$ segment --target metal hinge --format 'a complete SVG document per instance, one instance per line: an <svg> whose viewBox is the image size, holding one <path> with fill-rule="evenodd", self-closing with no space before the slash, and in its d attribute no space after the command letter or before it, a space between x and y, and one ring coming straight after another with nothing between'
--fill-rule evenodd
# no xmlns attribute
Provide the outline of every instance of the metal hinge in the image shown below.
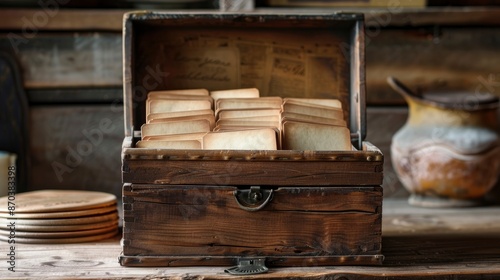
<svg viewBox="0 0 500 280"><path fill-rule="evenodd" d="M268 272L268 268L265 265L265 258L241 258L239 259L238 260L238 265L234 267L225 270L225 272L234 275L248 275L264 273Z"/></svg>

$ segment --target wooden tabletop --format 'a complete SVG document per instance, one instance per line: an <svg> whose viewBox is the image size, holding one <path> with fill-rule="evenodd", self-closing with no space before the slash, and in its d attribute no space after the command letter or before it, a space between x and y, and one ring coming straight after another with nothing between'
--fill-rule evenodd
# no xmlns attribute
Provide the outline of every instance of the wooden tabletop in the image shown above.
<svg viewBox="0 0 500 280"><path fill-rule="evenodd" d="M243 279L318 279L324 280L383 279L500 279L500 206L489 206L459 209L423 209L409 206L405 200L385 200L384 204L383 229L383 252L385 259L383 266L355 266L315 267L271 268L267 274L248 276ZM6 242L1 242L0 250L2 257L0 264L0 279L242 279L225 273L223 267L176 267L172 268L160 267L137 268L120 266L118 260L121 250L119 236L104 241L78 244L48 245L15 244L16 263L15 272L9 271L5 259L9 249Z"/></svg>

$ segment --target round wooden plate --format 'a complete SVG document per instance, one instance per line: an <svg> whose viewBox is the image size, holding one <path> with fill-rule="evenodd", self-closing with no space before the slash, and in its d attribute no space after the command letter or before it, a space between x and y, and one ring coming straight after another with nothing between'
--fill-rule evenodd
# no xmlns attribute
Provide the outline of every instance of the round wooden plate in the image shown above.
<svg viewBox="0 0 500 280"><path fill-rule="evenodd" d="M25 238L16 236L15 241L16 243L35 244L57 244L74 243L78 243L96 241L106 239L113 237L118 234L118 228L109 232L104 233L100 234L81 237L63 238ZM0 241L7 241L9 238L3 235L0 235Z"/></svg>
<svg viewBox="0 0 500 280"><path fill-rule="evenodd" d="M12 216L7 213L0 212L0 218L8 218L13 219L11 218L24 219L43 219L66 218L70 218L90 216L101 214L106 214L117 211L116 205L112 205L104 207L86 210L82 210L65 212L60 212L38 213L17 213L16 211L14 216Z"/></svg>
<svg viewBox="0 0 500 280"><path fill-rule="evenodd" d="M92 191L70 190L40 190L38 191L27 192L17 194L13 200L10 200L10 202L15 204L15 213L41 213L58 212L84 210L99 208L116 204L116 196L109 193ZM9 206L9 197L5 196L0 198L0 213L9 213L8 206Z"/></svg>
<svg viewBox="0 0 500 280"><path fill-rule="evenodd" d="M96 229L60 232L35 232L21 231L16 229L15 234L15 238L30 238L40 239L51 238L70 238L90 236L102 234L112 231L117 229L118 224L114 224L113 226ZM0 235L4 236L9 237L10 233L10 230L0 230Z"/></svg>
<svg viewBox="0 0 500 280"><path fill-rule="evenodd" d="M89 216L85 217L67 218L51 219L37 219L21 218L17 215L7 218L0 218L0 225L7 225L11 222L16 222L16 226L20 225L33 226L52 226L75 225L82 225L115 221L118 219L118 213L115 209L115 211L110 213L98 215Z"/></svg>
<svg viewBox="0 0 500 280"><path fill-rule="evenodd" d="M16 223L15 226L16 232L20 231L27 232L60 232L79 231L99 229L104 228L116 226L118 225L118 220L113 221L107 221L99 223L78 225L58 225L54 226L50 225L46 226L42 225L20 225ZM0 235L2 230L9 230L10 232L9 224L0 224Z"/></svg>

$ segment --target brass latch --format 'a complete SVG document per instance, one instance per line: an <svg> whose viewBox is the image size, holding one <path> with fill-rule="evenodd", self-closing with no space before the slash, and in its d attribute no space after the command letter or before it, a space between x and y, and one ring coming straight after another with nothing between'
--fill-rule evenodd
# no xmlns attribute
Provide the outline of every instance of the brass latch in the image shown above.
<svg viewBox="0 0 500 280"><path fill-rule="evenodd" d="M268 268L265 265L265 258L241 258L239 259L238 260L238 265L234 267L225 270L225 272L234 275L247 275L264 273L268 272Z"/></svg>
<svg viewBox="0 0 500 280"><path fill-rule="evenodd" d="M272 198L273 190L271 189L262 189L258 186L252 186L248 189L239 189L234 191L234 194L236 201L241 208L247 211L257 211L263 208Z"/></svg>

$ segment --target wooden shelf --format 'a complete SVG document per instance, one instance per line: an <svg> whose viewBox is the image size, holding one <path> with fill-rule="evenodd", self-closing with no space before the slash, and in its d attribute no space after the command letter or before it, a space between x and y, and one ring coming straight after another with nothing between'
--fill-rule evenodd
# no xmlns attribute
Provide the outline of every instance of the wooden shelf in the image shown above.
<svg viewBox="0 0 500 280"><path fill-rule="evenodd" d="M366 27L379 27L383 28L392 27L441 26L500 26L500 7L439 7L417 8L394 8L389 7L385 8L257 8L253 13L269 14L292 13L306 14L311 13L327 13L344 12L365 13ZM28 33L32 35L33 29L37 31L98 31L121 32L123 14L132 10L104 9L60 9L56 12L40 9L5 8L0 10L0 30L21 30L26 29ZM171 10L171 12L198 13L218 13L218 10Z"/></svg>
<svg viewBox="0 0 500 280"><path fill-rule="evenodd" d="M270 268L270 273L245 277L245 279L378 279L493 279L500 276L500 206L490 206L460 209L427 209L411 207L403 200L384 200L383 233L383 252L385 259L383 266L353 266ZM224 267L152 267L144 268L122 267L117 263L121 250L118 237L99 242L59 245L40 245L16 244L16 272L8 272L5 261L0 271L0 277L14 279L160 279L242 279L224 273ZM6 252L7 244L2 241L1 252Z"/></svg>
<svg viewBox="0 0 500 280"><path fill-rule="evenodd" d="M121 32L123 14L127 11L123 10L103 10L81 9L60 9L54 12L42 9L31 9L9 8L0 9L0 16L2 20L0 23L0 30L19 32L25 30L26 34L35 34L41 31L108 31Z"/></svg>
<svg viewBox="0 0 500 280"><path fill-rule="evenodd" d="M286 13L290 12L301 13L325 13L340 12L363 13L365 16L365 25L368 27L375 27L386 28L397 27L440 26L500 26L500 7L437 7L415 8L394 8L388 7L386 8L312 8L287 8L259 9L255 12L264 13Z"/></svg>

